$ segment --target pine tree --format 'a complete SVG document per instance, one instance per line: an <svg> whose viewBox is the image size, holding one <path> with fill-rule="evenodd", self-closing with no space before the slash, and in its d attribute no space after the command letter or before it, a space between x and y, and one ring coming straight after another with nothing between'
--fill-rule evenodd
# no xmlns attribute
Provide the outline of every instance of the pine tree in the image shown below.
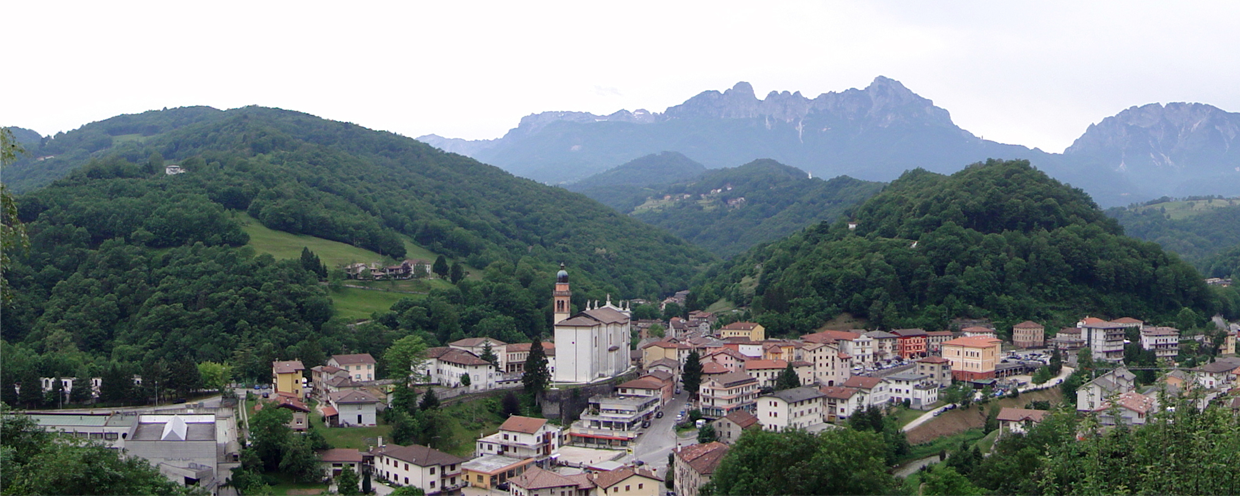
<svg viewBox="0 0 1240 496"><path fill-rule="evenodd" d="M343 467L340 475L336 477L337 491L340 494L346 496L353 496L359 494L359 479L358 475L351 467Z"/></svg>
<svg viewBox="0 0 1240 496"><path fill-rule="evenodd" d="M693 350L688 356L682 370L682 382L686 391L690 393L690 399L696 399L698 395L701 384L702 366L699 353Z"/></svg>
<svg viewBox="0 0 1240 496"><path fill-rule="evenodd" d="M791 363L790 362L777 378L775 385L775 391L795 388L801 386L800 381Z"/></svg>
<svg viewBox="0 0 1240 496"><path fill-rule="evenodd" d="M547 359L540 338L535 337L531 343L530 352L525 363L525 370L522 379L525 391L537 397L546 390L551 381L550 375L547 366Z"/></svg>
<svg viewBox="0 0 1240 496"><path fill-rule="evenodd" d="M100 400L104 402L113 403L120 403L124 402L131 396L131 392L133 388L133 381L129 374L128 374L115 363L112 363L102 376L102 383L100 389Z"/></svg>
<svg viewBox="0 0 1240 496"><path fill-rule="evenodd" d="M440 403L432 388L428 387L419 404L419 409L423 411L433 410L438 408Z"/></svg>
<svg viewBox="0 0 1240 496"><path fill-rule="evenodd" d="M482 353L480 357L483 360L489 362L493 366L497 366L498 357L494 353L491 345L489 341L484 344Z"/></svg>
<svg viewBox="0 0 1240 496"><path fill-rule="evenodd" d="M463 266L458 262L454 262L450 269L450 281L455 284L460 282L465 276L465 272Z"/></svg>
<svg viewBox="0 0 1240 496"><path fill-rule="evenodd" d="M516 395L512 391L508 391L502 399L501 402L501 417L506 418L511 416L520 414L520 402Z"/></svg>
<svg viewBox="0 0 1240 496"><path fill-rule="evenodd" d="M441 278L447 278L449 271L449 267L446 260L444 256L441 255L436 258L432 268L433 272Z"/></svg>

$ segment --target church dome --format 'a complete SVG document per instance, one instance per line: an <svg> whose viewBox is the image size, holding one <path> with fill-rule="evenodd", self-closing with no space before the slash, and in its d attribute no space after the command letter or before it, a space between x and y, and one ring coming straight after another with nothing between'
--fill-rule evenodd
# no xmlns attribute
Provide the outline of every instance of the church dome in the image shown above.
<svg viewBox="0 0 1240 496"><path fill-rule="evenodd" d="M556 283L568 283L568 274L565 269L565 265L562 263L556 277L557 277Z"/></svg>

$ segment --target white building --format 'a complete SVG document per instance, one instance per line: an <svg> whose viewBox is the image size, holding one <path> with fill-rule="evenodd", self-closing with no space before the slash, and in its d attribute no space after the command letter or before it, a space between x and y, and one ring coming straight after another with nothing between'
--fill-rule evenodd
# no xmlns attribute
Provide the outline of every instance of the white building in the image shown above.
<svg viewBox="0 0 1240 496"><path fill-rule="evenodd" d="M1090 381L1077 389L1077 410L1085 412L1096 410L1109 399L1135 390L1135 375L1122 366Z"/></svg>
<svg viewBox="0 0 1240 496"><path fill-rule="evenodd" d="M463 339L449 343L449 347L463 350L471 353L480 358L485 354L485 350L489 346L493 355L496 357L496 363L498 370L502 371L507 370L507 363L508 355L506 351L507 343L488 337L481 337L477 338L469 338ZM526 351L528 357L528 347Z"/></svg>
<svg viewBox="0 0 1240 496"><path fill-rule="evenodd" d="M777 391L771 394L758 397L757 402L757 412L756 416L764 429L778 432L791 428L809 429L824 423L824 413L823 408L825 395L815 386L805 386L801 387Z"/></svg>
<svg viewBox="0 0 1240 496"><path fill-rule="evenodd" d="M561 428L548 423L546 419L542 419L519 416L510 416L499 428L497 433L476 440L475 457L487 455L501 455L519 458L528 458L545 459L560 448L561 440Z"/></svg>
<svg viewBox="0 0 1240 496"><path fill-rule="evenodd" d="M375 366L377 361L368 353L356 354L333 355L328 361L326 365L344 370L354 381L373 381L377 379Z"/></svg>
<svg viewBox="0 0 1240 496"><path fill-rule="evenodd" d="M630 347L630 318L614 307L604 306L581 312L555 325L556 363L554 383L588 383L617 376L629 369Z"/></svg>
<svg viewBox="0 0 1240 496"><path fill-rule="evenodd" d="M1090 348L1092 357L1096 361L1103 361L1118 362L1123 360L1123 348L1125 336L1125 329L1130 326L1123 324L1103 321L1097 318L1087 317L1078 323L1077 327L1081 329L1081 336L1085 346Z"/></svg>
<svg viewBox="0 0 1240 496"><path fill-rule="evenodd" d="M376 413L377 407L380 401L372 395L364 391L358 390L345 390L329 394L328 400L330 405L338 415L337 425L362 426L377 426Z"/></svg>
<svg viewBox="0 0 1240 496"><path fill-rule="evenodd" d="M470 352L458 348L438 347L426 350L427 360L422 363L422 372L433 383L448 387L467 387L471 391L485 391L494 389L501 375L495 366ZM467 386L463 376L469 377Z"/></svg>
<svg viewBox="0 0 1240 496"><path fill-rule="evenodd" d="M851 376L842 386L857 390L861 397L857 399L857 407L864 408L871 406L881 406L888 402L888 395L886 384L881 378L865 376Z"/></svg>
<svg viewBox="0 0 1240 496"><path fill-rule="evenodd" d="M1164 358L1175 359L1179 351L1179 330L1171 327L1145 327L1140 331L1142 348L1146 350L1153 350L1158 358Z"/></svg>
<svg viewBox="0 0 1240 496"><path fill-rule="evenodd" d="M414 486L420 488L428 495L437 494L444 491L453 491L463 486L465 482L461 474L461 466L466 460L428 447L417 445L403 446L395 445L379 446L371 452L374 456L372 463L375 475L398 486Z"/></svg>
<svg viewBox="0 0 1240 496"><path fill-rule="evenodd" d="M920 410L929 409L931 405L938 401L939 386L937 381L929 375L915 372L911 370L888 376L883 379L886 383L889 401L896 403L908 400L911 408Z"/></svg>

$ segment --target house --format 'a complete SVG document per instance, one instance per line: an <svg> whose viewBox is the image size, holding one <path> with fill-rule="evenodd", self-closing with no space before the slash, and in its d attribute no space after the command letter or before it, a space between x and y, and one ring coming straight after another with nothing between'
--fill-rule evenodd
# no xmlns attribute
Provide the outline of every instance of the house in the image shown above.
<svg viewBox="0 0 1240 496"><path fill-rule="evenodd" d="M1180 369L1176 369L1169 372L1159 380L1168 386L1181 390L1183 390L1192 387L1193 379L1189 374Z"/></svg>
<svg viewBox="0 0 1240 496"><path fill-rule="evenodd" d="M864 407L861 403L864 396L857 389L841 386L823 386L819 389L824 395L824 420L828 422L834 422L838 420L846 420L854 412Z"/></svg>
<svg viewBox="0 0 1240 496"><path fill-rule="evenodd" d="M756 401L757 407L757 416L764 429L779 432L790 428L809 429L819 426L823 423L824 416L823 407L825 395L815 386L804 386L780 391L758 397Z"/></svg>
<svg viewBox="0 0 1240 496"><path fill-rule="evenodd" d="M1125 336L1125 329L1132 327L1132 324L1126 324L1107 322L1097 318L1087 317L1078 323L1077 327L1081 329L1081 334L1084 346L1090 348L1092 357L1095 361L1121 362L1123 358L1123 348Z"/></svg>
<svg viewBox="0 0 1240 496"><path fill-rule="evenodd" d="M702 381L700 386L698 399L699 409L704 417L711 419L723 417L732 412L738 410L755 411L755 403L758 393L758 381L746 373L730 372L719 374L706 375L704 366Z"/></svg>
<svg viewBox="0 0 1240 496"><path fill-rule="evenodd" d="M756 342L765 340L765 329L762 325L752 322L734 322L719 329L719 337L725 339L735 337L745 337L752 341Z"/></svg>
<svg viewBox="0 0 1240 496"><path fill-rule="evenodd" d="M521 475L509 480L511 494L515 496L591 496L595 487L594 483L589 479L591 474L585 473L570 475L563 475L536 467L529 467Z"/></svg>
<svg viewBox="0 0 1240 496"><path fill-rule="evenodd" d="M528 468L533 467L536 460L532 458L522 459L501 455L484 455L484 456L472 459L461 464L461 476L469 487L489 491L513 478L520 476Z"/></svg>
<svg viewBox="0 0 1240 496"><path fill-rule="evenodd" d="M850 355L839 350L839 341L819 343L808 343L805 348L805 354L812 366L813 372L813 382L819 385L826 385L830 386L837 385L848 379L852 373L852 359Z"/></svg>
<svg viewBox="0 0 1240 496"><path fill-rule="evenodd" d="M945 358L938 356L933 356L917 360L915 369L916 373L930 376L933 381L940 387L945 387L950 386L953 380L951 369L952 362Z"/></svg>
<svg viewBox="0 0 1240 496"><path fill-rule="evenodd" d="M376 416L376 410L381 401L374 396L367 392L359 390L343 391L330 394L327 401L337 415L335 422L331 422L331 426L372 426L377 425Z"/></svg>
<svg viewBox="0 0 1240 496"><path fill-rule="evenodd" d="M745 372L745 363L752 358L745 355L734 349L726 347L718 351L702 357L702 363L713 362L722 365L730 371L741 372Z"/></svg>
<svg viewBox="0 0 1240 496"><path fill-rule="evenodd" d="M725 416L710 422L716 432L718 440L729 445L734 444L739 438L745 429L756 427L761 428L758 418L751 413L745 410L735 410Z"/></svg>
<svg viewBox="0 0 1240 496"><path fill-rule="evenodd" d="M634 397L655 398L659 399L660 406L669 402L672 398L674 388L674 384L668 376L666 381L662 378L657 376L647 375L634 380L619 384L615 386L615 393L621 397Z"/></svg>
<svg viewBox="0 0 1240 496"><path fill-rule="evenodd" d="M853 359L853 363L866 365L871 364L875 360L874 339L866 335L861 331L850 331L827 330L802 336L802 340L806 343L836 343L840 352L850 355Z"/></svg>
<svg viewBox="0 0 1240 496"><path fill-rule="evenodd" d="M645 362L646 366L646 373L663 372L669 374L674 384L680 384L681 364L675 360L665 359L661 359L654 362Z"/></svg>
<svg viewBox="0 0 1240 496"><path fill-rule="evenodd" d="M1215 361L1192 369L1195 374L1198 384L1208 389L1219 388L1229 388L1233 383L1237 375L1236 373L1240 368L1240 358L1232 357L1224 357L1222 358L1216 358Z"/></svg>
<svg viewBox="0 0 1240 496"><path fill-rule="evenodd" d="M998 339L985 337L961 337L943 343L943 358L952 362L951 366L953 377L958 380L971 381L995 378L995 370L1001 359L1001 343Z"/></svg>
<svg viewBox="0 0 1240 496"><path fill-rule="evenodd" d="M362 453L356 449L350 448L335 448L318 452L320 465L323 473L329 477L334 479L339 476L344 469L350 469L361 476L363 458Z"/></svg>
<svg viewBox="0 0 1240 496"><path fill-rule="evenodd" d="M495 388L499 379L500 375L494 365L467 351L461 349L448 347L439 347L426 350L427 359L423 364L423 372L433 383L448 387L466 387L471 391L487 391Z"/></svg>
<svg viewBox="0 0 1240 496"><path fill-rule="evenodd" d="M930 355L941 355L941 343L951 340L956 336L950 331L930 331L926 333L927 337L927 350Z"/></svg>
<svg viewBox="0 0 1240 496"><path fill-rule="evenodd" d="M678 338L665 337L665 338L645 344L641 346L642 356L642 362L646 364L652 364L665 359L674 361L679 365L684 363L682 356L687 357L689 351L681 352L682 349L687 349Z"/></svg>
<svg viewBox="0 0 1240 496"><path fill-rule="evenodd" d="M504 371L509 374L518 373L524 373L524 366L529 354L532 343L516 343L514 344L507 344L504 351L505 357L504 361L505 365ZM555 350L554 343L550 342L543 342L542 345L544 352L548 359L549 372L555 354Z"/></svg>
<svg viewBox="0 0 1240 496"><path fill-rule="evenodd" d="M1081 386L1077 390L1077 410L1086 412L1097 410L1109 397L1121 395L1135 390L1135 375L1122 366L1100 376Z"/></svg>
<svg viewBox="0 0 1240 496"><path fill-rule="evenodd" d="M995 330L991 328L976 326L961 328L962 337L982 337L997 338Z"/></svg>
<svg viewBox="0 0 1240 496"><path fill-rule="evenodd" d="M1077 350L1085 347L1085 343L1080 328L1072 327L1068 327L1060 330L1051 340L1051 345L1056 349L1069 356L1073 356Z"/></svg>
<svg viewBox="0 0 1240 496"><path fill-rule="evenodd" d="M561 429L557 426L548 423L546 419L542 419L519 416L511 416L501 425L496 433L476 440L475 457L497 454L519 458L534 458L540 460L547 458L560 447Z"/></svg>
<svg viewBox="0 0 1240 496"><path fill-rule="evenodd" d="M1026 433L1032 425L1039 423L1050 413L1048 411L1017 408L1012 408L1004 407L1000 411L997 417L999 424L1000 436L1010 433Z"/></svg>
<svg viewBox="0 0 1240 496"><path fill-rule="evenodd" d="M1157 358L1165 358L1173 360L1178 356L1179 350L1179 330L1171 327L1143 327L1140 332L1142 349L1154 351Z"/></svg>
<svg viewBox="0 0 1240 496"><path fill-rule="evenodd" d="M326 396L326 391L325 386L328 381L337 378L350 377L349 372L341 368L329 365L316 366L311 369L312 395L323 400Z"/></svg>
<svg viewBox="0 0 1240 496"><path fill-rule="evenodd" d="M305 431L309 426L308 416L310 412L310 408L296 397L290 393L278 393L275 402L275 407L289 410L292 414L292 417L288 424L289 428L297 432Z"/></svg>
<svg viewBox="0 0 1240 496"><path fill-rule="evenodd" d="M788 362L781 360L749 360L744 363L744 369L746 374L758 381L759 387L774 387L776 380L779 376L788 367Z"/></svg>
<svg viewBox="0 0 1240 496"><path fill-rule="evenodd" d="M1013 326L1012 331L1012 338L1014 346L1019 349L1042 348L1045 344L1045 328L1040 324L1030 321L1025 321Z"/></svg>
<svg viewBox="0 0 1240 496"><path fill-rule="evenodd" d="M897 354L907 360L924 357L927 356L927 333L923 329L915 328L913 329L898 329L891 331L896 337L896 350Z"/></svg>
<svg viewBox="0 0 1240 496"><path fill-rule="evenodd" d="M884 377L890 402L897 403L908 401L910 408L921 410L930 409L932 405L938 401L939 384L928 375L918 373L914 371L906 371Z"/></svg>
<svg viewBox="0 0 1240 496"><path fill-rule="evenodd" d="M1113 426L1120 422L1127 425L1143 425L1148 422L1150 416L1155 410L1158 402L1155 398L1143 395L1134 391L1128 391L1111 400L1105 401L1093 410L1098 416L1100 423L1107 426ZM1119 408L1112 409L1113 404Z"/></svg>
<svg viewBox="0 0 1240 496"><path fill-rule="evenodd" d="M425 446L417 445L402 446L398 445L384 445L372 450L372 474L397 486L413 486L421 489L428 495L454 491L463 486L464 482L461 465L467 460Z"/></svg>
<svg viewBox="0 0 1240 496"><path fill-rule="evenodd" d="M865 408L871 406L882 406L888 402L889 395L887 391L886 385L881 378L865 376L851 376L842 386L856 390L861 397L857 399L857 408Z"/></svg>
<svg viewBox="0 0 1240 496"><path fill-rule="evenodd" d="M373 381L377 379L375 366L377 361L368 353L354 354L334 355L328 359L327 365L333 367L343 370L355 381Z"/></svg>
<svg viewBox="0 0 1240 496"><path fill-rule="evenodd" d="M715 470L728 451L728 446L723 443L716 441L709 443L692 445L678 448L673 451L673 476L675 492L678 496L698 496L699 489L704 485L710 482Z"/></svg>
<svg viewBox="0 0 1240 496"><path fill-rule="evenodd" d="M483 357L488 347L495 358L495 364L498 370L507 370L507 355L506 351L507 343L488 337L479 337L477 338L468 338L459 340L449 343L449 347L467 351L479 357Z"/></svg>
<svg viewBox="0 0 1240 496"><path fill-rule="evenodd" d="M644 468L624 467L614 470L594 473L590 476L591 480L596 487L600 495L607 495L660 496L663 492L663 480L652 471Z"/></svg>
<svg viewBox="0 0 1240 496"><path fill-rule="evenodd" d="M897 346L898 336L884 331L871 331L864 334L869 337L874 341L874 356L875 360L886 360L898 355Z"/></svg>
<svg viewBox="0 0 1240 496"><path fill-rule="evenodd" d="M640 425L643 421L652 419L662 400L657 397L616 397L596 395L589 398L587 407L578 420L573 423L569 431L569 438L572 443L592 447L625 447L635 440L639 433Z"/></svg>
<svg viewBox="0 0 1240 496"><path fill-rule="evenodd" d="M272 367L272 383L275 390L278 393L282 392L294 394L298 397L304 397L304 391L303 389L305 380L303 376L304 367L300 361L296 360L289 361L274 361Z"/></svg>

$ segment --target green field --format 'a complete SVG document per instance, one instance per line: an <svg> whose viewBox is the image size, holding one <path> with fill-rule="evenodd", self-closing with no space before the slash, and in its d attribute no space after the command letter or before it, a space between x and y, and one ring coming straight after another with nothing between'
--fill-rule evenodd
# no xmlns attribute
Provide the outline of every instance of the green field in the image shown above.
<svg viewBox="0 0 1240 496"><path fill-rule="evenodd" d="M1143 211L1151 209L1164 209L1165 214L1172 220L1181 220L1213 209L1231 206L1240 205L1240 199L1213 199L1211 200L1181 201L1164 202L1136 208L1135 211Z"/></svg>
<svg viewBox="0 0 1240 496"><path fill-rule="evenodd" d="M324 264L330 269L357 262L374 262L393 263L392 258L382 256L375 252L343 243L306 235L292 234L267 228L244 212L235 212L236 218L242 225L244 231L251 237L247 245L259 253L268 253L279 259L296 259L300 257L303 248L308 248L317 255Z"/></svg>
<svg viewBox="0 0 1240 496"><path fill-rule="evenodd" d="M323 423L322 416L315 412L311 412L311 425L328 443L333 448L352 448L364 451L369 448L377 445L378 438L382 437L390 440L391 426L383 424L372 427L351 427L329 428Z"/></svg>
<svg viewBox="0 0 1240 496"><path fill-rule="evenodd" d="M395 302L406 297L418 298L420 296L403 293L356 289L352 288L345 288L339 291L330 291L328 296L332 299L335 315L353 321L369 319L373 312L387 312Z"/></svg>

